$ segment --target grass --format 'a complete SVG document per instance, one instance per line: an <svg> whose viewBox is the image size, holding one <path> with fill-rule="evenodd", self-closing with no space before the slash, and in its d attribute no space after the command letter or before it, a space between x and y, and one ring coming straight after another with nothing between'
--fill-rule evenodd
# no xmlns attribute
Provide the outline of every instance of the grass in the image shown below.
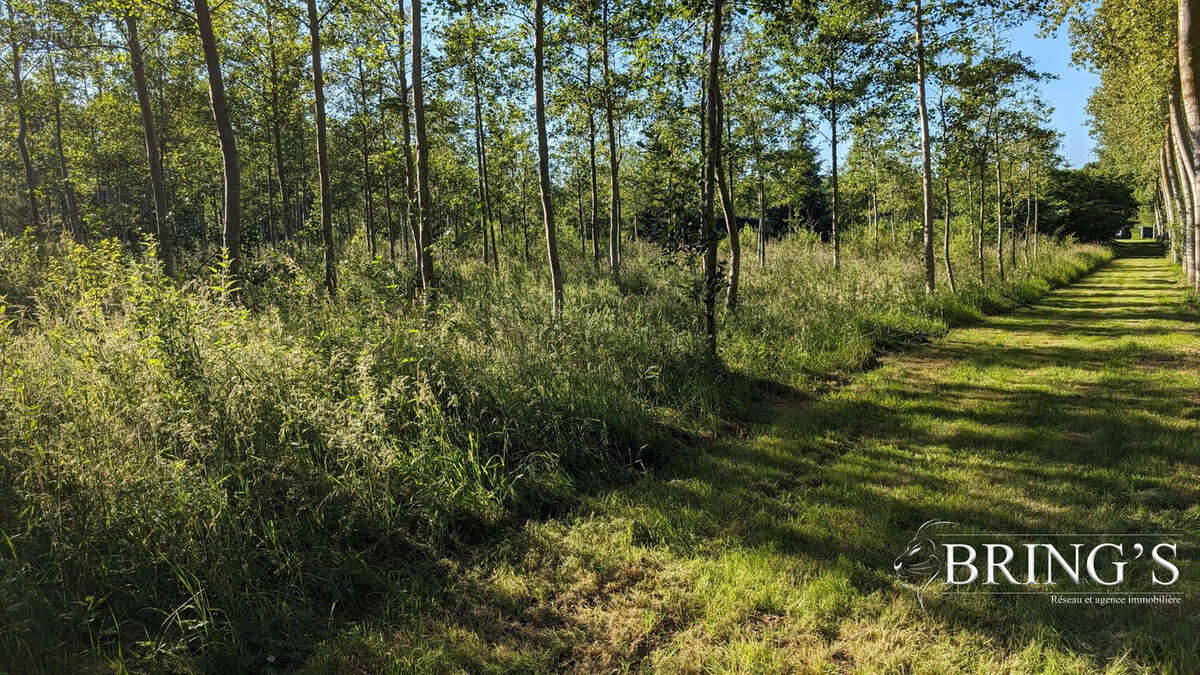
<svg viewBox="0 0 1200 675"><path fill-rule="evenodd" d="M780 406L774 421L625 487L596 494L565 517L535 522L453 570L436 600L416 614L382 611L379 624L359 624L321 645L307 665L309 672L524 670L714 672L1197 672L1200 668L1200 586L1194 541L1200 516L1200 394L1200 337L1172 270L1150 245L1124 245L1125 256L1035 305L950 334L930 346L885 359L882 367L809 404ZM891 560L919 524L935 516L994 532L1179 532L1191 540L1181 558L1182 606L1077 608L1052 605L1044 596L942 595L925 610L888 575Z"/></svg>
<svg viewBox="0 0 1200 675"><path fill-rule="evenodd" d="M704 359L688 262L631 242L620 288L580 259L569 261L568 315L557 326L544 320L549 298L541 267L508 264L497 276L464 253L438 251L444 289L430 310L412 301L408 272L352 253L342 264L343 292L335 302L322 300L315 252L266 253L248 261L248 276L257 280L234 305L220 264L179 285L162 280L150 257L129 256L111 241L92 246L0 238L0 288L9 304L0 338L0 467L11 479L0 488L0 662L18 670L223 670L240 668L327 671L675 667L790 664L838 636L843 620L891 598L867 544L872 524L855 520L871 501L823 476L856 446L855 425L883 423L871 406L843 403L887 368L804 406L797 399L844 381L898 347L935 338L954 325L1027 302L1108 259L1107 249L1044 240L1040 261L1012 273L1008 284L973 285L926 299L915 252L848 241L843 272L829 274L827 247L801 234L772 244L766 269L747 264L742 311L722 318L723 368ZM756 638L779 629L796 641L785 649ZM959 270L971 270L966 246L957 250Z"/></svg>

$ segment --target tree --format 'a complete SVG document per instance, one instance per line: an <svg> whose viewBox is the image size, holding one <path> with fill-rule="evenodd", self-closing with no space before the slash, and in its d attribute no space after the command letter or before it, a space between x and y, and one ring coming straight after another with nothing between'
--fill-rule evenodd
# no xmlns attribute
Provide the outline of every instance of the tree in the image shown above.
<svg viewBox="0 0 1200 675"><path fill-rule="evenodd" d="M167 221L168 211L165 183L159 146L159 140L152 110L141 46L137 29L137 19L129 12L124 18L126 29L126 42L136 89L150 175L155 217L155 230L159 247L158 252L167 275L171 276L173 272L172 243Z"/></svg>
<svg viewBox="0 0 1200 675"><path fill-rule="evenodd" d="M797 22L796 29L785 33L783 67L791 79L800 85L797 92L799 99L816 110L827 126L830 146L831 225L830 236L835 270L840 268L840 201L838 167L839 124L854 111L866 97L874 76L872 69L880 35L877 25L883 7L873 2L854 2L850 0L828 0L818 4L814 21L807 28L804 22Z"/></svg>
<svg viewBox="0 0 1200 675"><path fill-rule="evenodd" d="M719 190L722 181L720 164L721 150L721 126L718 112L720 104L720 72L723 0L713 0L709 22L709 48L706 89L708 96L708 102L705 111L705 129L707 140L703 203L701 221L701 237L703 244L703 268L704 272L703 303L703 325L709 352L713 358L717 358L716 297L719 287L719 279L717 271L717 240L714 221L714 190ZM727 200L727 193L721 195L723 209Z"/></svg>
<svg viewBox="0 0 1200 675"><path fill-rule="evenodd" d="M545 114L544 69L544 0L535 0L534 11L534 72L536 128L538 147L538 164L539 186L550 270L551 286L553 299L551 317L556 320L561 317L563 305L563 288L562 275L558 255L549 164L549 145L547 137Z"/></svg>
<svg viewBox="0 0 1200 675"><path fill-rule="evenodd" d="M1196 250L1193 237L1189 236L1189 230L1195 222L1196 214L1200 209L1197 204L1197 186L1196 167L1188 147L1188 140L1178 104L1179 87L1175 87L1170 94L1168 108L1171 145L1174 155L1177 175L1182 191L1189 196L1185 201L1184 216L1181 220L1180 238L1183 243L1183 272L1189 284L1195 284L1196 275Z"/></svg>
<svg viewBox="0 0 1200 675"><path fill-rule="evenodd" d="M1132 225L1139 205L1133 194L1128 177L1108 174L1094 165L1076 170L1055 169L1050 172L1045 207L1044 221L1048 230L1058 235L1069 234L1086 241L1108 241L1118 230Z"/></svg>
<svg viewBox="0 0 1200 675"><path fill-rule="evenodd" d="M601 28L601 46L603 82L603 93L608 149L610 192L609 256L610 270L615 283L619 281L620 273L620 189L617 140L615 132L612 76L610 67L609 12L608 0L600 0L602 5Z"/></svg>
<svg viewBox="0 0 1200 675"><path fill-rule="evenodd" d="M229 260L229 272L235 278L240 274L242 233L240 212L241 174L238 151L229 112L220 61L209 8L207 0L193 0L193 4L208 77L211 107L221 151L224 181L223 202L224 230L222 242Z"/></svg>
<svg viewBox="0 0 1200 675"><path fill-rule="evenodd" d="M25 175L25 185L30 225L36 230L41 227L41 219L39 215L37 191L37 178L27 144L28 126L26 110L27 104L24 93L24 83L22 65L22 44L18 30L19 22L11 1L5 0L6 5L11 55L11 68L14 102L17 114L18 128L16 140Z"/></svg>
<svg viewBox="0 0 1200 675"><path fill-rule="evenodd" d="M921 136L921 173L923 201L922 216L923 245L926 295L932 295L935 287L935 280L933 256L932 174L929 132L929 117L926 102L926 81L925 48L923 36L923 20L921 0L914 0L915 56L917 76L918 105ZM947 216L946 241L948 247L949 235L949 206L947 202ZM948 275L953 286L949 260L948 248L946 258Z"/></svg>
<svg viewBox="0 0 1200 675"><path fill-rule="evenodd" d="M411 45L412 67L413 124L415 128L416 150L416 194L417 200L415 214L417 240L416 244L422 288L427 292L434 286L435 282L432 254L433 237L431 223L434 214L430 200L429 177L429 148L425 120L425 103L423 87L422 57L421 0L411 0L411 12L412 34Z"/></svg>
<svg viewBox="0 0 1200 675"><path fill-rule="evenodd" d="M1193 26L1193 17L1200 14L1200 0L1178 0L1177 39L1180 88L1180 101L1187 123L1187 146L1190 150L1188 161L1192 168L1190 178L1193 195L1200 193L1200 146L1200 89L1197 82L1197 69L1200 65L1200 31ZM1194 289L1200 291L1200 243L1200 209L1193 209L1190 234L1185 226L1182 237L1191 239L1192 261L1187 275Z"/></svg>
<svg viewBox="0 0 1200 675"><path fill-rule="evenodd" d="M320 225L323 245L325 272L325 286L330 295L336 294L337 286L336 254L332 225L332 196L330 182L324 84L320 30L321 18L316 5L316 0L306 0L307 15L311 44L312 69L319 192L319 198L321 206Z"/></svg>

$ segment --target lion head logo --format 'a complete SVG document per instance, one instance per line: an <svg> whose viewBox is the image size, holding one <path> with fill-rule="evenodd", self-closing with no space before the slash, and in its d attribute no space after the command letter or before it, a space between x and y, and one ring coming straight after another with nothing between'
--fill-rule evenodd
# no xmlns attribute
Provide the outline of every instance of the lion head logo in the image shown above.
<svg viewBox="0 0 1200 675"><path fill-rule="evenodd" d="M893 562L893 571L902 584L913 589L916 593L920 605L924 610L923 595L926 589L943 574L942 546L935 539L937 526L957 524L949 521L930 520L921 525L901 553Z"/></svg>

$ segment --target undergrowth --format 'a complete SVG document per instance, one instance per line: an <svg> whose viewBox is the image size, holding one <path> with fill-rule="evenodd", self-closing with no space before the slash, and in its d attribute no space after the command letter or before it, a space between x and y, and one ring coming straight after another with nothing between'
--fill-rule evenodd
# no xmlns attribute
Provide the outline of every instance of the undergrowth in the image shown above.
<svg viewBox="0 0 1200 675"><path fill-rule="evenodd" d="M948 291L939 265L939 292L926 298L916 249L848 241L841 271L831 272L828 247L809 235L795 235L770 245L766 267L744 259L741 308L721 319L721 365L704 356L693 263L634 241L627 243L620 288L575 253L567 259L567 310L561 322L548 321L549 291L543 266L507 258L498 274L466 253L439 247L440 290L426 304L414 299L411 266L349 252L340 264L341 292L334 301L324 297L316 249L263 251L248 259L243 289L214 257L184 260L181 269L200 269L194 279L164 280L151 250L135 256L110 239L89 245L0 237L0 475L0 662L16 669L81 670L141 662L160 669L284 667L310 649L314 637L368 610L383 593L425 582L460 551L484 544L508 523L568 506L579 492L636 474L647 465L671 461L749 405L761 382L807 390L827 376L865 368L876 354L1024 303L1083 274L1112 255L1106 248L1044 238L1037 261L980 286L967 241L956 252L959 292Z"/></svg>

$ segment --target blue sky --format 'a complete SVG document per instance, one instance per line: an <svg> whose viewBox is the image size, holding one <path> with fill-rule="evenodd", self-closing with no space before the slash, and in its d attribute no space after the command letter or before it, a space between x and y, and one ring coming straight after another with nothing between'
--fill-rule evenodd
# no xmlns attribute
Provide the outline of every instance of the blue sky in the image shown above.
<svg viewBox="0 0 1200 675"><path fill-rule="evenodd" d="M1092 160L1092 142L1087 126L1086 101L1092 90L1099 82L1097 74L1076 68L1071 61L1071 50L1065 26L1046 38L1038 37L1039 29L1036 22L1031 21L1010 31L1011 45L1033 59L1037 70L1057 75L1058 79L1039 84L1042 98L1054 108L1048 118L1051 126L1065 135L1059 152L1065 157L1067 165L1076 168Z"/></svg>

